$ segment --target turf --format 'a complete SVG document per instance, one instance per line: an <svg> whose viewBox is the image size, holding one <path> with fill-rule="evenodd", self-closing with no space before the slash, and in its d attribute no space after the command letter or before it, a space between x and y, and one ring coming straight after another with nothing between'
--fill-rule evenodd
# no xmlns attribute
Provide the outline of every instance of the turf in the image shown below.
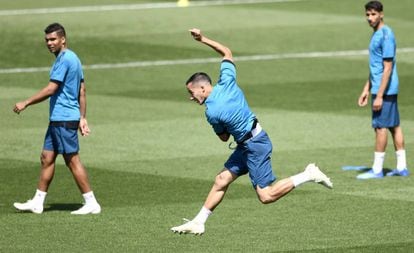
<svg viewBox="0 0 414 253"><path fill-rule="evenodd" d="M363 181L356 180L357 171L342 171L344 165L371 165L374 137L370 124L369 108L357 108L356 102L368 73L367 55L323 58L307 58L237 62L238 80L252 108L274 143L273 166L278 179L301 171L310 162L317 162L333 181L335 189L329 190L309 183L295 190L276 204L260 205L247 177L242 177L231 186L224 200L209 219L203 237L178 235L170 232L170 227L180 224L182 218L192 218L201 207L215 176L231 152L225 143L220 142L206 122L203 107L190 102L183 83L195 71L206 71L217 81L219 56L216 63L209 63L85 70L88 99L88 120L93 134L81 139L81 158L88 170L94 191L103 208L102 214L79 217L68 214L82 205L82 199L70 174L60 157L57 163L57 171L46 200L45 211L42 215L15 212L12 202L30 199L35 191L39 170L39 156L48 119L48 102L28 108L18 116L12 113L13 105L43 87L48 79L48 72L0 74L0 252L312 252L414 252L413 177ZM371 31L365 21L362 1L306 0L277 3L179 8L48 14L0 15L0 69L50 66L54 59L43 45L43 29L48 23L59 21L67 28L69 44L80 56L85 65L217 57L210 49L192 41L187 31L190 27L199 27L208 35L229 46L235 56L358 50L367 49ZM413 163L414 147L413 81L414 53L398 54L398 69L401 83L399 101L409 166ZM414 24L409 0L384 0L386 21L395 31L399 48L410 48L414 43L414 35L409 32ZM22 1L1 1L0 10L138 3L145 3L150 1L46 1ZM386 170L394 168L396 162L390 141L385 163Z"/></svg>

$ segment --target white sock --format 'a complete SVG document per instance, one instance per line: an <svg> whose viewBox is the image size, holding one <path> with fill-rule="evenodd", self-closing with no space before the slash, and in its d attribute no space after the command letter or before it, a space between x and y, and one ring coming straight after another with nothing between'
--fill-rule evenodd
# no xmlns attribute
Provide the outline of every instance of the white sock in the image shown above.
<svg viewBox="0 0 414 253"><path fill-rule="evenodd" d="M292 181L295 187L296 187L302 184L310 181L310 179L308 173L304 172L301 172L301 173L291 176L290 178Z"/></svg>
<svg viewBox="0 0 414 253"><path fill-rule="evenodd" d="M43 204L45 200L45 198L47 194L47 192L44 192L38 189L37 189L35 194L32 200L35 201L35 202L43 205Z"/></svg>
<svg viewBox="0 0 414 253"><path fill-rule="evenodd" d="M374 162L372 166L373 171L375 174L382 173L384 160L385 158L385 152L375 152L374 155Z"/></svg>
<svg viewBox="0 0 414 253"><path fill-rule="evenodd" d="M85 204L96 204L97 202L97 201L94 195L93 191L88 192L83 194L82 195L85 201Z"/></svg>
<svg viewBox="0 0 414 253"><path fill-rule="evenodd" d="M212 213L212 211L208 209L203 206L200 211L197 215L193 220L194 221L198 223L204 224L207 220L208 218Z"/></svg>
<svg viewBox="0 0 414 253"><path fill-rule="evenodd" d="M404 149L402 150L400 150L396 151L397 164L397 168L400 172L401 171L407 168L406 157L406 153Z"/></svg>

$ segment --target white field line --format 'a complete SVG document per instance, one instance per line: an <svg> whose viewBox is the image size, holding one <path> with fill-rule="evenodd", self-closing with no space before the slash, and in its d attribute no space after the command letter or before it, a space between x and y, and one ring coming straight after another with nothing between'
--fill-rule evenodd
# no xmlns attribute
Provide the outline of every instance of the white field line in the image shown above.
<svg viewBox="0 0 414 253"><path fill-rule="evenodd" d="M51 8L22 9L8 10L0 10L0 16L30 15L31 14L45 14L68 13L93 12L110 11L136 10L157 9L180 8L177 2L163 2L159 3L152 3L130 4L108 5L86 6ZM304 0L223 0L219 1L198 1L194 2L190 1L187 7L204 7L209 6L245 4L273 3L294 2L299 2Z"/></svg>
<svg viewBox="0 0 414 253"><path fill-rule="evenodd" d="M289 59L319 58L341 57L358 56L368 55L368 50L350 50L348 51L315 52L299 53L271 54L265 55L257 55L234 57L234 62L259 61ZM93 69L97 70L104 69L133 68L157 66L180 65L214 63L222 61L218 56L213 58L200 58L186 59L170 60L148 61L139 61L123 63L94 64L90 65L84 65L83 69ZM0 69L0 74L22 73L43 72L49 71L51 67L34 67L30 68L12 68ZM402 48L397 50L397 53L410 53L414 52L414 48Z"/></svg>

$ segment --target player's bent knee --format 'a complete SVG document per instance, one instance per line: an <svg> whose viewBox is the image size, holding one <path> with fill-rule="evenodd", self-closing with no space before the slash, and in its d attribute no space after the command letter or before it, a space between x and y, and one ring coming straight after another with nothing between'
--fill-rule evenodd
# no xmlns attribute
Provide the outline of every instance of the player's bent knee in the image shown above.
<svg viewBox="0 0 414 253"><path fill-rule="evenodd" d="M269 204L274 202L276 200L274 199L268 194L260 194L259 196L258 194L259 201L263 204Z"/></svg>
<svg viewBox="0 0 414 253"><path fill-rule="evenodd" d="M215 179L215 184L214 182L215 187L219 189L223 189L227 187L231 182L231 180L228 180L224 175L220 173L220 174L217 175Z"/></svg>
<svg viewBox="0 0 414 253"><path fill-rule="evenodd" d="M263 204L269 204L274 202L278 199L276 198L274 198L267 190L261 189L256 191L259 201Z"/></svg>

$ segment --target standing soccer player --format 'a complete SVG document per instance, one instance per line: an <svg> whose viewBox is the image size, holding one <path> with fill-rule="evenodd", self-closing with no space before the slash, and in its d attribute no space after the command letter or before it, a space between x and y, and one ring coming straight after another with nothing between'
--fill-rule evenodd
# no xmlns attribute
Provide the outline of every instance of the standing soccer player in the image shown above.
<svg viewBox="0 0 414 253"><path fill-rule="evenodd" d="M275 202L301 184L313 181L332 189L332 184L329 178L319 170L315 164L309 164L303 172L288 178L275 182L276 178L273 173L271 163L272 144L267 134L261 127L256 117L250 109L242 91L236 81L236 71L230 49L202 35L199 29L191 29L190 32L194 39L210 47L223 56L220 71L220 77L218 83L213 87L209 76L202 72L194 73L185 84L190 95L190 99L201 105L206 105L205 113L208 121L212 126L219 139L226 142L232 135L237 143L237 147L224 165L224 169L216 176L215 181L199 213L194 219L176 227L171 228L172 232L199 234L203 234L205 230L205 221L222 200L230 184L240 176L248 173L260 201L264 204Z"/></svg>
<svg viewBox="0 0 414 253"><path fill-rule="evenodd" d="M396 63L396 43L394 34L390 27L384 24L383 17L383 5L378 1L370 1L365 6L365 10L368 23L374 30L369 46L369 66L370 70L369 77L358 100L358 105L362 107L368 104L369 95L371 92L372 106L372 126L375 130L376 138L374 161L371 170L357 176L358 179L374 179L383 177L383 165L387 143L388 133L387 129L391 132L397 159L397 168L386 174L388 176L408 176L409 172L407 168L403 134L400 124L400 120L397 101L399 84Z"/></svg>
<svg viewBox="0 0 414 253"><path fill-rule="evenodd" d="M50 71L50 79L48 85L31 97L24 101L16 103L13 111L18 114L29 106L41 102L50 97L50 121L45 138L44 143L43 150L41 154L41 171L36 192L33 198L24 203L14 203L15 208L22 211L28 211L39 214L43 212L44 201L50 184L53 178L55 170L55 161L58 154L62 154L66 164L70 170L85 200L85 204L78 210L71 212L73 214L97 214L101 212L101 208L96 199L91 189L86 170L80 161L78 136L77 129L81 132L82 136L87 136L90 132L86 118L86 93L81 62L75 53L67 48L67 43L65 30L63 26L57 23L53 23L46 27L45 31L45 40L48 50L55 55L56 59Z"/></svg>

